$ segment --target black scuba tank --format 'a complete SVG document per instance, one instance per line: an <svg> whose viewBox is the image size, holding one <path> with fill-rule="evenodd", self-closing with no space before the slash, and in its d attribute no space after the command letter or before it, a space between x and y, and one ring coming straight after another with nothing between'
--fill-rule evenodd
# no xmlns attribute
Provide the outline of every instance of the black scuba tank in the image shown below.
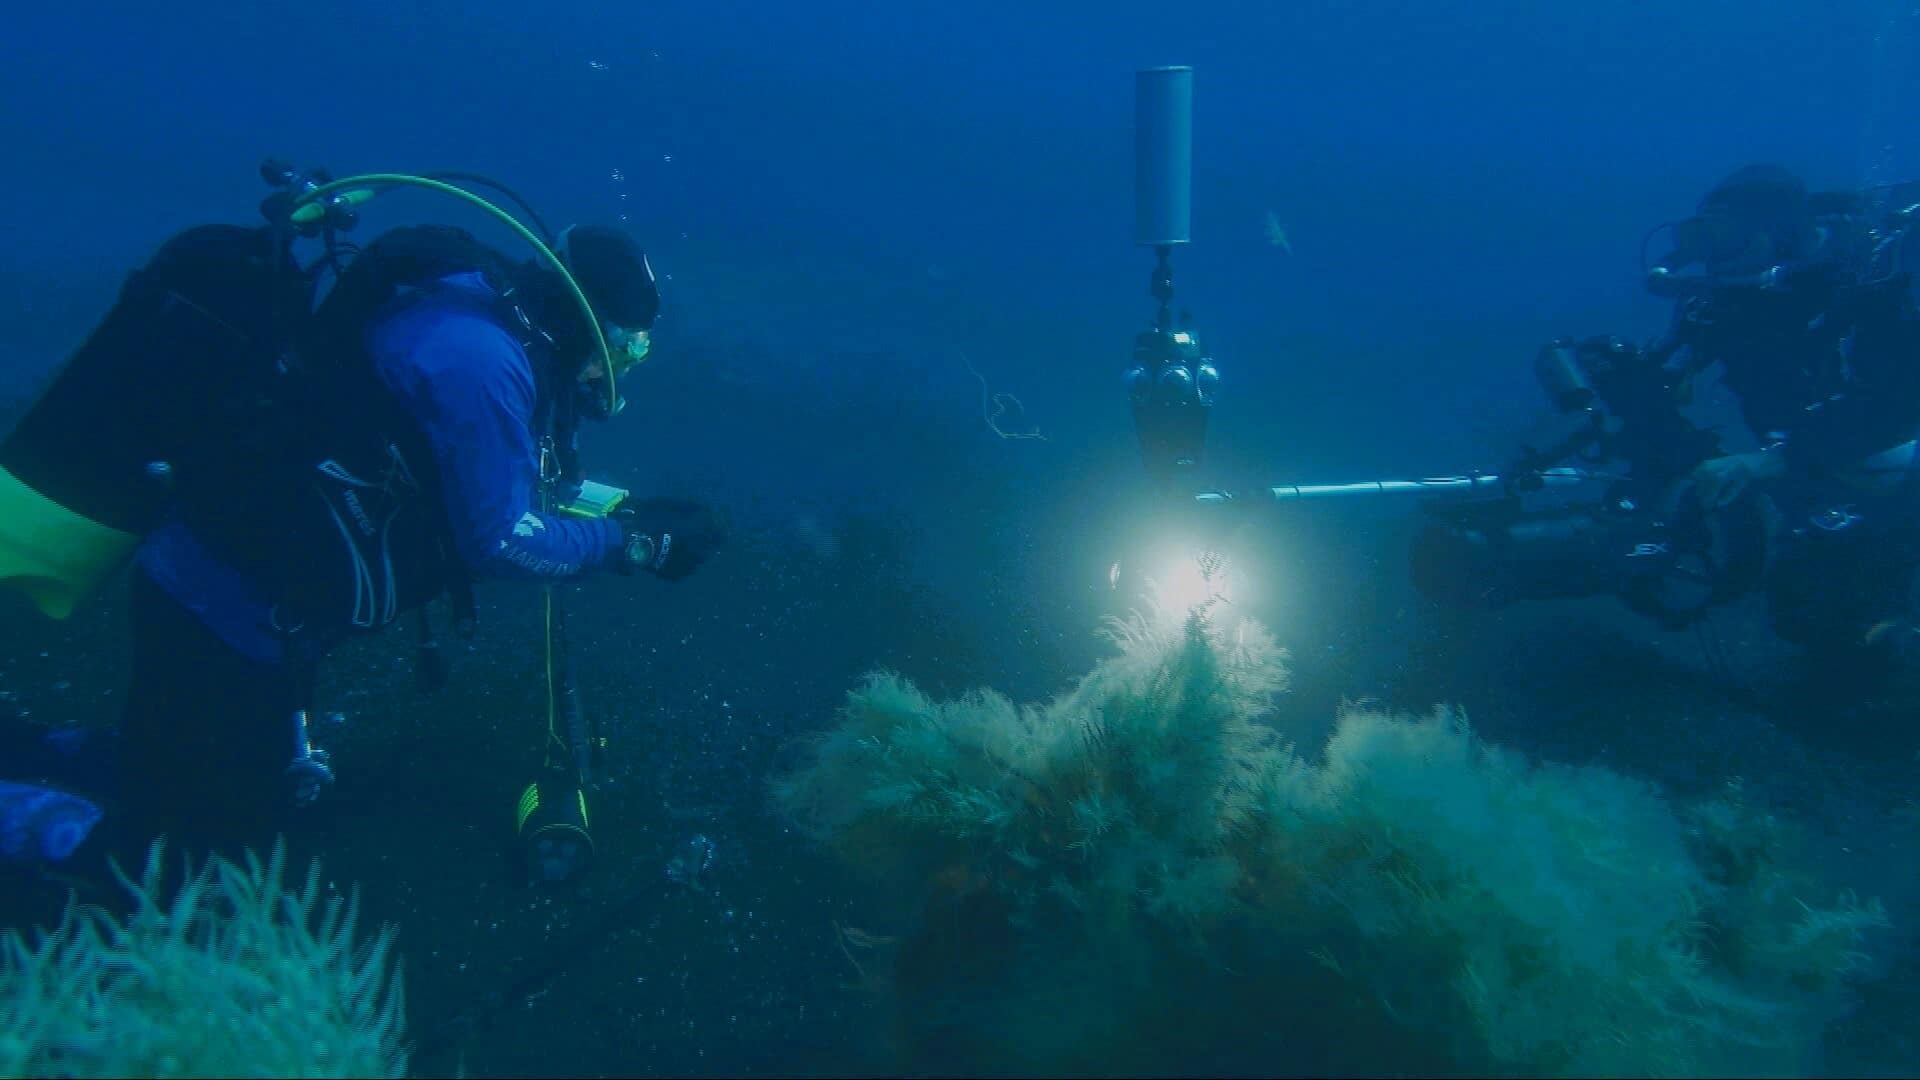
<svg viewBox="0 0 1920 1080"><path fill-rule="evenodd" d="M45 612L59 618L118 565L172 503L174 478L207 468L235 450L226 434L244 428L257 400L271 392L285 348L311 310L314 283L267 228L204 224L175 235L125 281L116 302L0 445L0 578L21 582Z"/></svg>

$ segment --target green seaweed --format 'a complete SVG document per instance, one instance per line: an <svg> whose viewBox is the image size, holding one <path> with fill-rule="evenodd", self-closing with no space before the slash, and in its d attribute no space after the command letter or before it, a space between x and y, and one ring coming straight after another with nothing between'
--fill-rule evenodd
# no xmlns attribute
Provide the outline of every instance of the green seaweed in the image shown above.
<svg viewBox="0 0 1920 1080"><path fill-rule="evenodd" d="M892 989L898 1047L907 1068L1001 1072L1400 1071L1563 1075L1782 1074L1813 1068L1822 1030L1847 1010L1849 982L1863 975L1867 935L1886 924L1885 913L1790 868L1785 824L1730 796L1677 810L1651 785L1606 769L1533 762L1481 740L1455 709L1408 717L1348 706L1317 762L1298 756L1271 723L1271 700L1286 684L1285 654L1261 627L1196 611L1179 620L1142 615L1109 627L1118 651L1052 702L1021 706L988 689L936 702L893 673L874 673L851 692L835 726L813 739L803 764L774 784L777 805L857 869L908 897Z"/></svg>
<svg viewBox="0 0 1920 1080"><path fill-rule="evenodd" d="M155 843L140 882L120 878L132 895L133 911L122 919L98 908L70 906L57 928L32 940L13 930L0 939L0 1077L239 1076L310 1077L405 1076L401 981L389 961L392 933L384 929L365 942L358 937L356 900L324 895L317 862L296 889L285 878L285 853L278 846L264 864L250 855L243 866L216 856L187 878L168 903L163 895L161 845Z"/></svg>

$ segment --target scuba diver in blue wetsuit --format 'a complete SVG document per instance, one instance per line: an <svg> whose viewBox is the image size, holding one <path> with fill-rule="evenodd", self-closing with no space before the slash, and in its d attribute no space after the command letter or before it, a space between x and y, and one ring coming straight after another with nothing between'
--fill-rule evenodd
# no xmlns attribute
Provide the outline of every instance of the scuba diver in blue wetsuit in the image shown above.
<svg viewBox="0 0 1920 1080"><path fill-rule="evenodd" d="M203 226L177 236L127 282L118 303L0 448L0 578L22 583L44 611L59 617L132 547L133 659L104 827L92 800L57 785L0 781L0 860L63 860L77 850L137 845L162 832L201 850L259 844L332 776L305 729L319 657L350 634L387 628L405 612L419 612L423 659L436 656L424 605L447 595L462 626L472 623L471 581L488 577L558 581L603 571L684 579L721 543L722 527L707 506L684 499L637 499L581 479L576 450L577 424L621 411L616 379L647 355L660 294L644 253L624 231L588 225L540 236L448 179L379 174L356 186L268 163L267 227ZM458 229L426 225L392 230L360 249L339 240L367 196L403 183L449 191L514 223L538 257L517 263ZM16 730L0 740L0 777L57 776L64 762L47 741ZM304 268L292 255L295 240L324 238L327 254ZM312 302L326 273L335 279L318 306Z"/></svg>

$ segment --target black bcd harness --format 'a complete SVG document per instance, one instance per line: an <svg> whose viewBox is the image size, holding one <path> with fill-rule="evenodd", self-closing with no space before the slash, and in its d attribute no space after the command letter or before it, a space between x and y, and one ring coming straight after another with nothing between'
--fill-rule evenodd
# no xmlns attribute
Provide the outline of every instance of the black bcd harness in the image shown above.
<svg viewBox="0 0 1920 1080"><path fill-rule="evenodd" d="M274 606L273 629L291 642L308 641L321 648L347 635L384 629L409 610L421 611L422 658L437 667L424 606L449 593L462 626L472 623L471 583L453 543L435 458L421 431L377 377L366 334L378 320L437 294L440 281L454 274L479 273L495 296L460 295L522 340L544 392L551 342L517 300L522 270L463 230L444 226L411 226L384 232L355 256L315 307L321 266L302 268L276 246L271 229L205 225L174 237L139 274L141 309L183 323L156 342L171 353L173 341L225 342L216 359L199 361L187 384L172 387L175 396L198 396L199 408L182 411L171 437L169 504L214 552L264 586Z"/></svg>

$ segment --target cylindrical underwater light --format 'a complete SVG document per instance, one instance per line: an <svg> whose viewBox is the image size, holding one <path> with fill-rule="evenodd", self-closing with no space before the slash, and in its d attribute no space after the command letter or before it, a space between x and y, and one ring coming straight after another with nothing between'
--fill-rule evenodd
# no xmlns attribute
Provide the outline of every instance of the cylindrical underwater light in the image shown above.
<svg viewBox="0 0 1920 1080"><path fill-rule="evenodd" d="M1172 66L1140 70L1136 77L1136 243L1152 247L1189 243L1190 234L1192 142L1192 67Z"/></svg>

